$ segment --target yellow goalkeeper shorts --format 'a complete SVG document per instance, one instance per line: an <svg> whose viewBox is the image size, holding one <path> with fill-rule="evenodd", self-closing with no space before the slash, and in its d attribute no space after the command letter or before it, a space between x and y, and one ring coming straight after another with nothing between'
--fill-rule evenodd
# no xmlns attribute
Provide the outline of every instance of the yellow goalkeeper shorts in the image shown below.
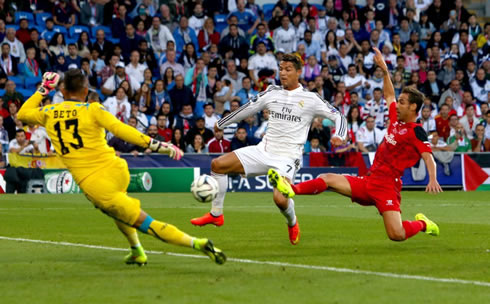
<svg viewBox="0 0 490 304"><path fill-rule="evenodd" d="M122 222L131 226L136 222L141 212L139 200L128 196L126 192L130 181L130 177L128 167L126 161L116 156L114 160L104 166L104 167L97 169L95 173L91 174L82 180L79 185L87 197L95 206L108 215ZM72 171L74 178L77 174L77 170Z"/></svg>

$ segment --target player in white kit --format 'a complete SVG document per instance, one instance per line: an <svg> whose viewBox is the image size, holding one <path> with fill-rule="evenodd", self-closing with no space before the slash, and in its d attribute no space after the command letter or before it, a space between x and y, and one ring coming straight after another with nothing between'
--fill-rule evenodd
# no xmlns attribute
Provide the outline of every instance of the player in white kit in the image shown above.
<svg viewBox="0 0 490 304"><path fill-rule="evenodd" d="M290 181L294 180L295 174L300 167L302 160L303 148L313 119L318 116L327 118L335 122L335 132L331 140L332 145L339 146L345 140L347 132L347 121L343 115L317 94L306 90L298 83L302 72L302 61L298 56L291 54L286 54L280 63L279 74L282 86L270 86L237 110L216 122L215 129L221 129L235 122L239 122L247 117L264 109L268 109L270 113L267 131L259 145L245 147L223 155L213 160L211 164L211 175L219 182L219 194L212 204L211 212L207 213L203 217L191 219L191 223L200 226L211 224L220 226L224 224L223 208L224 198L227 190L229 173L242 174L248 176L266 175L269 168L274 168L284 177ZM294 209L294 200L285 197L275 188L272 198L287 220L290 241L294 246L299 242L300 232Z"/></svg>

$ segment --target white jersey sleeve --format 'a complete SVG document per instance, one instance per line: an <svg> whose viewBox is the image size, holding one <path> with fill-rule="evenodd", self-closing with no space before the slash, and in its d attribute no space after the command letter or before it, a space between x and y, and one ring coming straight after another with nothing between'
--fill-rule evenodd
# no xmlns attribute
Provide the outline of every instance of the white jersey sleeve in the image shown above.
<svg viewBox="0 0 490 304"><path fill-rule="evenodd" d="M267 94L275 90L281 89L279 86L271 85L264 91L259 93L238 109L227 116L220 119L217 123L218 129L223 129L233 123L237 123L248 117L253 114L257 113L265 108L267 100L269 96Z"/></svg>
<svg viewBox="0 0 490 304"><path fill-rule="evenodd" d="M347 121L344 115L335 108L327 101L323 99L320 95L316 93L316 97L322 101L317 103L317 110L316 108L317 115L322 117L327 118L335 122L335 132L334 136L336 136L345 141L347 134Z"/></svg>

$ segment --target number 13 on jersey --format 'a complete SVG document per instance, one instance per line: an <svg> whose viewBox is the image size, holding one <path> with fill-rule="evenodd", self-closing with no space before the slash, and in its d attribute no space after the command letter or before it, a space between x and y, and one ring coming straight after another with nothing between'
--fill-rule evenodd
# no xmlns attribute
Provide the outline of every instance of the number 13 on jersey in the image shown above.
<svg viewBox="0 0 490 304"><path fill-rule="evenodd" d="M78 119L71 119L64 121L59 121L54 124L54 129L56 130L59 142L61 147L61 151L60 151L62 155L68 154L70 152L70 148L66 144L63 138L68 142L71 147L75 149L79 149L83 147L83 141L78 132ZM77 143L72 142L74 139Z"/></svg>

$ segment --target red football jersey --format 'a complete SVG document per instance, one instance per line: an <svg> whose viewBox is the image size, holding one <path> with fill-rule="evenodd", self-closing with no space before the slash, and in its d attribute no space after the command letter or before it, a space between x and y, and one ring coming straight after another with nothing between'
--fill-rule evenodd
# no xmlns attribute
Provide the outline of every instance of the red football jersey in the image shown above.
<svg viewBox="0 0 490 304"><path fill-rule="evenodd" d="M425 131L420 124L414 123L405 123L397 120L396 106L396 102L392 102L389 109L390 124L383 141L378 147L373 164L370 169L371 175L383 176L387 176L395 178L400 178L403 174L404 170L413 166L418 162L423 152L433 153Z"/></svg>

